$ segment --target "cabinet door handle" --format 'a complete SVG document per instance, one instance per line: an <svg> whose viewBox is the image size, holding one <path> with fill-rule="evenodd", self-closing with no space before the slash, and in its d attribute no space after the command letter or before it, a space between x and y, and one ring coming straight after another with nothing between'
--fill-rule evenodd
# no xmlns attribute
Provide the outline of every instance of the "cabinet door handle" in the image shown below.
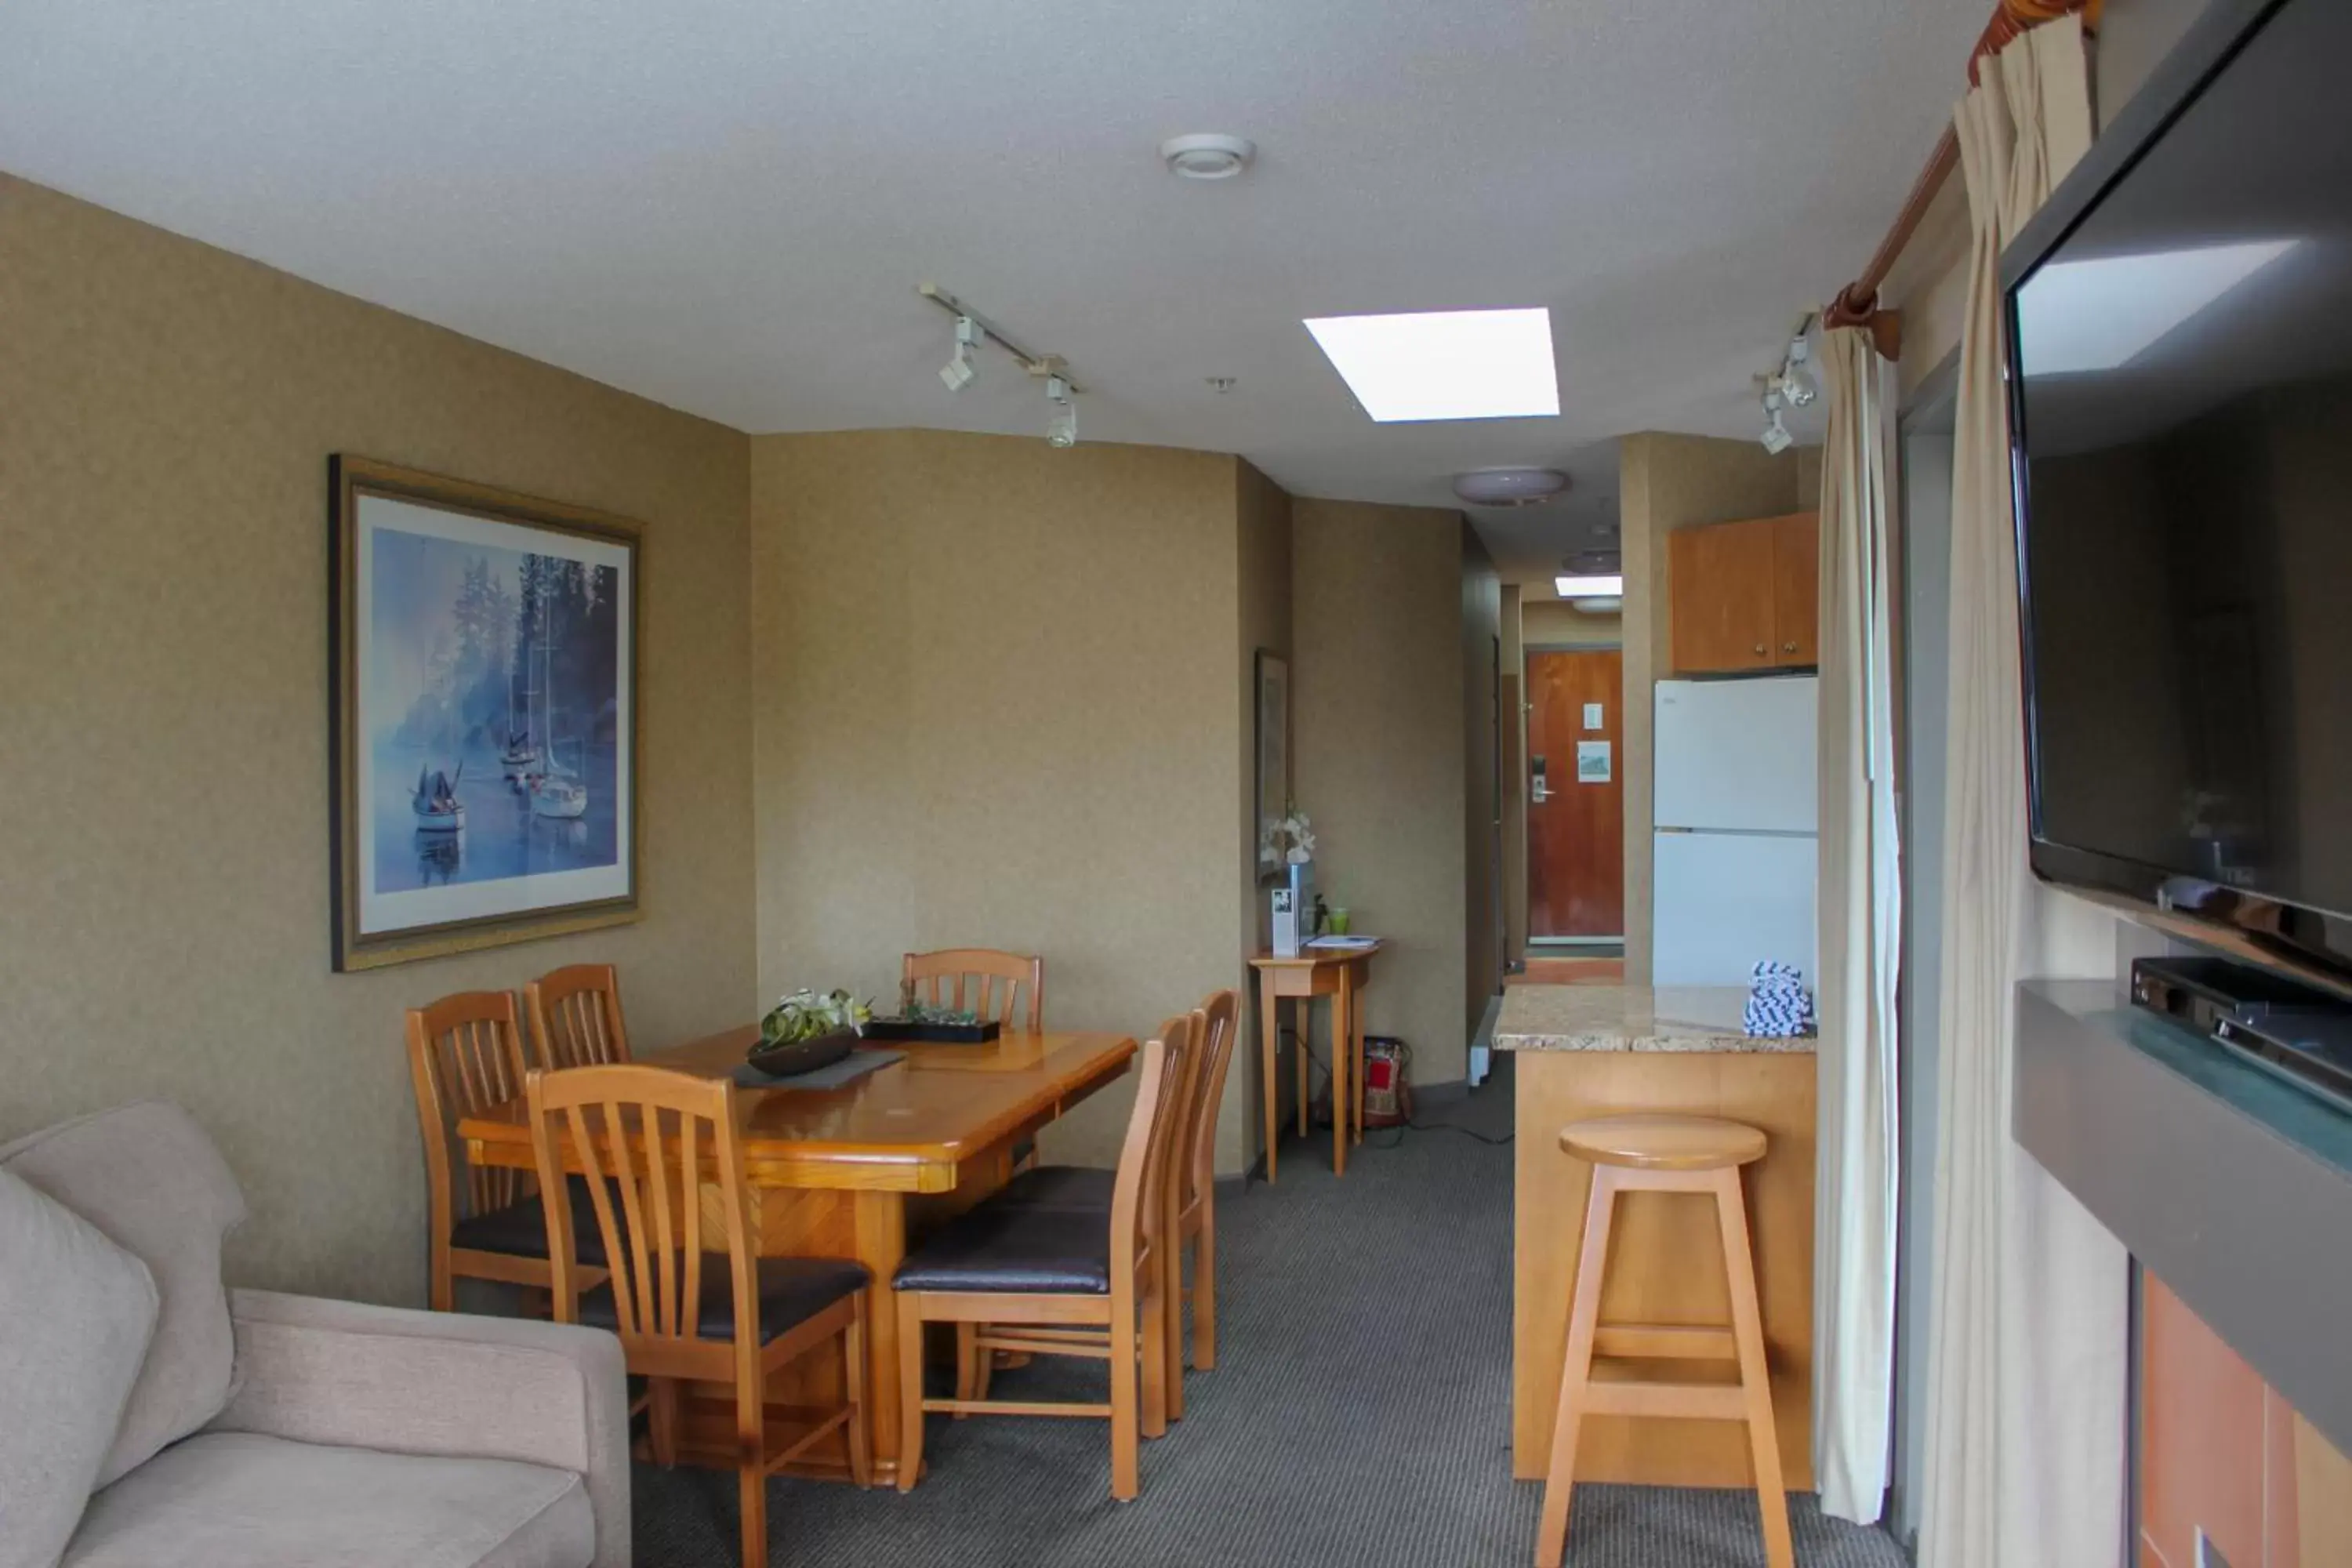
<svg viewBox="0 0 2352 1568"><path fill-rule="evenodd" d="M1766 646L1762 644L1755 645L1754 651L1756 655L1762 655L1766 654L1768 650Z"/></svg>
<svg viewBox="0 0 2352 1568"><path fill-rule="evenodd" d="M1796 653L1798 645L1793 640L1783 644L1783 652Z"/></svg>

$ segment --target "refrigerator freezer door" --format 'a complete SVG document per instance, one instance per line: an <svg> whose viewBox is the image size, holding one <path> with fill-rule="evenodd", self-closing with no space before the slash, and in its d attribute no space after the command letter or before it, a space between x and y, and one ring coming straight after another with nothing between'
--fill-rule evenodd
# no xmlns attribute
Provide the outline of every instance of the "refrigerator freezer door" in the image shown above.
<svg viewBox="0 0 2352 1568"><path fill-rule="evenodd" d="M1812 836L1660 832L1654 837L1653 982L1654 985L1748 985L1753 964L1765 958L1793 963L1802 969L1808 986L1816 984L1816 909L1817 839Z"/></svg>
<svg viewBox="0 0 2352 1568"><path fill-rule="evenodd" d="M1660 681L1655 688L1654 822L1659 827L1811 833L1817 828L1816 745L1818 680L1808 676L1705 681Z"/></svg>

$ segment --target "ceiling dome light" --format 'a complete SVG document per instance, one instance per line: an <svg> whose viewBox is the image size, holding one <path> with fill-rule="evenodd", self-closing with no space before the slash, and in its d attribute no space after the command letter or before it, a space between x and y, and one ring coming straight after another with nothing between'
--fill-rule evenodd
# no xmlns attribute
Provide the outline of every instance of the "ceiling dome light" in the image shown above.
<svg viewBox="0 0 2352 1568"><path fill-rule="evenodd" d="M1517 508L1546 504L1567 491L1570 483L1568 474L1553 469L1520 467L1475 469L1457 476L1453 483L1455 495L1462 500L1472 505L1500 508Z"/></svg>
<svg viewBox="0 0 2352 1568"><path fill-rule="evenodd" d="M1160 143L1160 153L1171 173L1192 180L1223 180L1242 174L1253 162L1257 149L1248 139L1219 133L1194 133L1171 138Z"/></svg>

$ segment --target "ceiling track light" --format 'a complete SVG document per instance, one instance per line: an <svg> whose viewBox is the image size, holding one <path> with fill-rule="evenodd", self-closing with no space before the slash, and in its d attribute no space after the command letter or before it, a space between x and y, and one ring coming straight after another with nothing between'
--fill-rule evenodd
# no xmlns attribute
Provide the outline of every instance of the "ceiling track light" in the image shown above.
<svg viewBox="0 0 2352 1568"><path fill-rule="evenodd" d="M1767 416L1767 426L1759 439L1768 453L1778 456L1794 444L1794 437L1783 422L1784 396L1777 383L1765 390L1762 404Z"/></svg>
<svg viewBox="0 0 2352 1568"><path fill-rule="evenodd" d="M970 385L978 374L972 353L983 339L983 330L976 320L969 315L959 315L956 320L954 346L950 361L940 372L940 378L950 392L961 392Z"/></svg>
<svg viewBox="0 0 2352 1568"><path fill-rule="evenodd" d="M1811 334L1818 318L1814 312L1807 311L1799 318L1779 366L1771 375L1759 378L1768 392L1778 392L1787 407L1802 408L1813 404L1821 395L1821 383L1810 365Z"/></svg>
<svg viewBox="0 0 2352 1568"><path fill-rule="evenodd" d="M1048 374L1046 380L1047 395L1053 410L1048 420L1046 434L1048 444L1057 448L1066 448L1077 443L1077 417L1073 396L1075 388L1066 377L1058 374Z"/></svg>
<svg viewBox="0 0 2352 1568"><path fill-rule="evenodd" d="M988 317L932 283L919 284L918 293L956 318L956 349L949 365L940 371L941 380L952 390L960 390L977 375L972 353L982 344L992 342L1016 360L1029 375L1041 378L1059 376L1073 393L1084 389L1069 374L1066 362L1058 355L1033 353L1012 339Z"/></svg>

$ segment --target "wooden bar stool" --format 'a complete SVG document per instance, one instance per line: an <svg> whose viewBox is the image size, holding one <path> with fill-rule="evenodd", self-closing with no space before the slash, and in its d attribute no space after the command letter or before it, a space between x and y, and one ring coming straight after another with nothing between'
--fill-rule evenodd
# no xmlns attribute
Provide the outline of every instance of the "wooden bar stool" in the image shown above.
<svg viewBox="0 0 2352 1568"><path fill-rule="evenodd" d="M1793 1568L1793 1553L1739 1167L1766 1153L1765 1133L1738 1122L1689 1116L1641 1113L1571 1123L1559 1136L1562 1149L1593 1166L1537 1544L1537 1568L1559 1568L1563 1563L1580 1428L1588 1415L1734 1420L1748 1426L1769 1568ZM1730 1299L1728 1327L1600 1323L1599 1317L1615 1199L1622 1192L1703 1193L1715 1198ZM1620 1358L1731 1360L1738 1365L1738 1384L1696 1384L1664 1381L1595 1381L1590 1373L1595 1354Z"/></svg>

